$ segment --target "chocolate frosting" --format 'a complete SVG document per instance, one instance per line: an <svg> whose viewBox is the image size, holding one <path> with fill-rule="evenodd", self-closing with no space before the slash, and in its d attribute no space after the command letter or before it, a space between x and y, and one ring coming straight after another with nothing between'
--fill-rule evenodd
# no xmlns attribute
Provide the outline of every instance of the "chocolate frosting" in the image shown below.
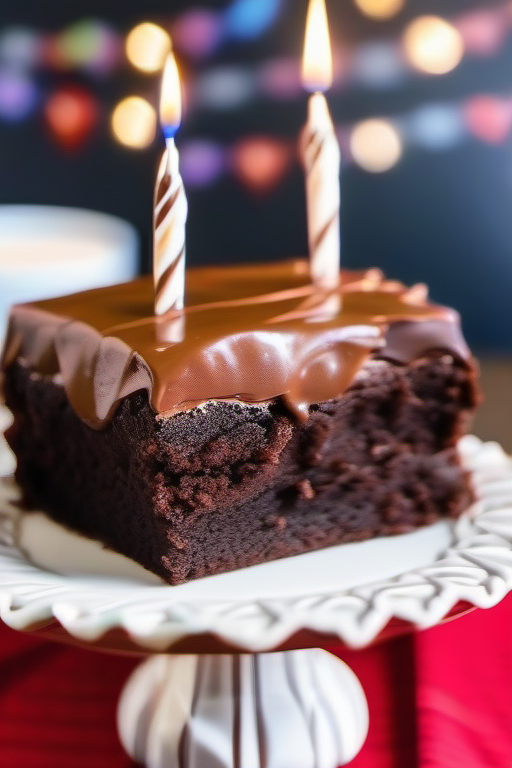
<svg viewBox="0 0 512 768"><path fill-rule="evenodd" d="M333 296L310 285L308 261L294 260L275 264L189 269L187 275L187 291L182 342L168 342L177 316L175 312L158 319L153 314L153 285L150 276L125 284L13 307L1 366L6 368L17 359L32 368L36 374L58 376L76 413L93 428L101 428L109 421L122 397L146 388L153 408L158 414L173 414L212 400L229 399L258 404L279 397L301 418L311 404L336 398L346 390L371 355L407 364L435 348L465 360L471 356L462 336L456 311L428 303L425 286L408 288L395 281L385 280L379 270L342 273L342 287Z"/></svg>

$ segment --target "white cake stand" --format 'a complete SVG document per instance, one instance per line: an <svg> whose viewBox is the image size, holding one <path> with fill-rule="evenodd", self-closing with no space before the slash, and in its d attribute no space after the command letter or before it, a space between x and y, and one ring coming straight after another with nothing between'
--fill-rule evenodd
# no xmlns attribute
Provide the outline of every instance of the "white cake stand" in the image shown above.
<svg viewBox="0 0 512 768"><path fill-rule="evenodd" d="M364 742L368 726L368 710L362 688L352 671L342 661L315 647L336 640L356 649L403 628L427 628L473 607L487 608L497 604L512 587L512 462L497 445L466 437L459 448L481 499L456 524L439 523L411 534L340 546L170 588L123 557L102 550L97 544L68 533L38 513L20 515L17 508L18 491L11 478L0 481L0 618L13 628L116 652L149 655L128 680L119 705L118 720L121 741L130 755L150 768L334 768L352 761Z"/></svg>

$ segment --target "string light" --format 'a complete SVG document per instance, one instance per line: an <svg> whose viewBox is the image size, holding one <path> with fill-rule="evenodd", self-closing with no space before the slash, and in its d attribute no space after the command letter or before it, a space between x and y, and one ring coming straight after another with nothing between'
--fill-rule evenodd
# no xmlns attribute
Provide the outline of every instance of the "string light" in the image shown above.
<svg viewBox="0 0 512 768"><path fill-rule="evenodd" d="M440 75L452 71L460 62L464 53L464 46L462 36L454 26L444 19L434 16L424 16L416 19L409 24L404 33L403 42L406 56L412 66L426 73Z"/></svg>
<svg viewBox="0 0 512 768"><path fill-rule="evenodd" d="M356 163L369 172L378 173L386 171L393 167L401 157L402 147L400 136L397 130L389 121L379 118L374 118L359 123L353 128L350 138L350 150Z"/></svg>
<svg viewBox="0 0 512 768"><path fill-rule="evenodd" d="M127 58L133 66L141 71L149 74L159 72L163 67L166 56L171 47L170 35L161 27L151 22L142 22L132 29L127 36L125 47Z"/></svg>
<svg viewBox="0 0 512 768"><path fill-rule="evenodd" d="M372 18L380 20L385 20L390 18L397 14L404 6L405 0L355 0L355 3L360 10L366 15Z"/></svg>
<svg viewBox="0 0 512 768"><path fill-rule="evenodd" d="M85 94L61 92L44 107L42 94L30 72L35 67L88 70L102 67L105 60L111 68L123 46L123 37L99 20L85 19L54 35L19 27L0 28L0 120L15 122L27 118L39 105L53 134L70 144L69 136L86 135L83 126L95 123L91 116L98 106L87 107ZM434 16L416 18L407 28L402 40L393 37L360 45L353 49L348 74L351 81L375 88L391 88L407 77L412 67L431 74L442 74L456 67L464 54L490 56L502 47L512 28L512 13L508 5L454 15L450 21ZM498 98L491 96L477 96L448 104L427 105L397 118L400 132L389 121L401 156L402 141L430 150L446 150L470 134L488 143L499 143L509 135L512 122L512 97ZM238 108L261 93L280 98L295 98L300 91L297 60L292 58L269 60L258 68L226 66L211 69L196 80L194 91L195 107L224 110ZM185 50L190 40L188 56L205 57L240 33L230 26L234 17L248 20L254 12L268 23L284 4L275 0L263 1L261 10L256 0L232 0L229 6L238 9L231 14L224 11L189 11L178 17L172 28L175 43ZM143 99L131 97L119 104L111 118L114 137L123 145L142 149L154 140L155 110ZM143 22L132 29L125 40L126 54L133 65L145 72L157 72L171 44L170 36L162 27L150 22ZM190 152L190 175L198 186L218 177L220 164L226 171L235 154L201 144ZM362 12L374 18L388 18L403 7L405 0L353 0ZM340 127L347 146L354 142L357 156L359 127ZM242 146L242 159L254 151L250 145L247 153ZM62 105L69 105L71 110L69 121ZM268 146L264 146L263 155L269 156ZM366 148L363 141L363 168ZM200 166L205 159L204 175Z"/></svg>
<svg viewBox="0 0 512 768"><path fill-rule="evenodd" d="M155 137L157 117L155 109L144 99L138 96L129 96L118 103L112 114L111 121L112 131L118 142L133 149L144 149L152 143Z"/></svg>

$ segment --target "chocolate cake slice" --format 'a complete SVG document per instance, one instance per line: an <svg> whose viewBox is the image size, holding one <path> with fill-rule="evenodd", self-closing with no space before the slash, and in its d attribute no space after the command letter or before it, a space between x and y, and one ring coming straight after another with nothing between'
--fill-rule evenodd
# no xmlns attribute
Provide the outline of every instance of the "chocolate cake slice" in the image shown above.
<svg viewBox="0 0 512 768"><path fill-rule="evenodd" d="M7 437L18 459L16 476L29 504L44 508L51 517L127 555L172 584L344 542L406 531L464 511L473 495L455 448L478 401L474 363L461 334L456 312L428 303L423 286L408 289L376 271L343 274L339 311L332 312L332 297L318 292L309 282L307 262L300 260L271 265L189 269L183 341L171 342L174 317L153 318L151 278L58 299L17 306L12 310L3 360L5 398L15 417Z"/></svg>

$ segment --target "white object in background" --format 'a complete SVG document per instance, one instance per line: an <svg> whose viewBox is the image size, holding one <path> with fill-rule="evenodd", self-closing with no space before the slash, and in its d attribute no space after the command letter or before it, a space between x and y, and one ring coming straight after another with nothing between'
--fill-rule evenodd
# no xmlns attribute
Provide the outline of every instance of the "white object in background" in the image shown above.
<svg viewBox="0 0 512 768"><path fill-rule="evenodd" d="M133 278L137 271L139 246L136 232L132 225L116 217L93 211L61 207L17 205L2 205L0 209L0 341L4 335L8 310L12 304L52 297L126 281Z"/></svg>
<svg viewBox="0 0 512 768"><path fill-rule="evenodd" d="M310 649L253 655L153 656L135 670L124 689L118 708L118 729L123 746L131 757L150 768L236 768L240 766L250 768L336 768L351 761L361 749L368 731L368 708L362 687L355 675L345 663L322 649Z"/></svg>

